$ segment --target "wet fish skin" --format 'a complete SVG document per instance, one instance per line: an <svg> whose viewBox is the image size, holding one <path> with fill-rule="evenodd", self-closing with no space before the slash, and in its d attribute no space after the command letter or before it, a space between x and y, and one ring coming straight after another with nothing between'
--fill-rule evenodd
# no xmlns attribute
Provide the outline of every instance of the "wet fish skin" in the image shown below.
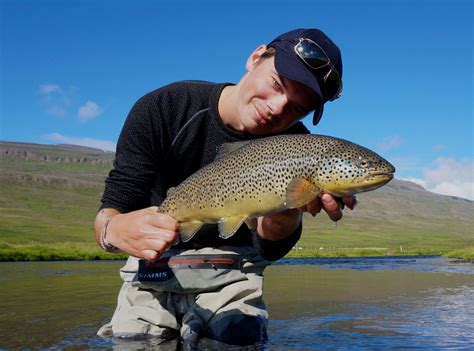
<svg viewBox="0 0 474 351"><path fill-rule="evenodd" d="M390 163L374 152L364 147L343 139L320 135L281 135L244 142L223 145L216 160L193 174L176 187L169 190L166 198L159 208L158 212L168 214L180 222L179 234L182 241L189 241L204 223L218 223L219 235L223 238L231 237L244 222L250 227L255 228L256 217L303 206L324 192L340 197L375 189L389 182L393 177L395 169Z"/></svg>

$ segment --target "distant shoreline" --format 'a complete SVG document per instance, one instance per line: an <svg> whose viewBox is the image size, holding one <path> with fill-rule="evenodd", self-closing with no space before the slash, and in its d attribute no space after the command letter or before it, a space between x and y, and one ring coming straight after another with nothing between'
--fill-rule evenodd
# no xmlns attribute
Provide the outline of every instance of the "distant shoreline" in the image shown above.
<svg viewBox="0 0 474 351"><path fill-rule="evenodd" d="M0 245L0 262L29 262L52 261L79 261L102 260L112 261L113 260L125 260L129 256L125 254L115 254L104 252L94 246L94 244L89 243L81 247L76 244L44 245L12 245L4 244ZM352 249L348 248L338 249L307 249L299 247L290 251L284 258L346 258L369 257L392 257L397 256L401 257L420 256L441 256L456 259L460 262L467 262L474 263L474 248L444 252L436 250L420 250L404 251L375 248L356 248Z"/></svg>

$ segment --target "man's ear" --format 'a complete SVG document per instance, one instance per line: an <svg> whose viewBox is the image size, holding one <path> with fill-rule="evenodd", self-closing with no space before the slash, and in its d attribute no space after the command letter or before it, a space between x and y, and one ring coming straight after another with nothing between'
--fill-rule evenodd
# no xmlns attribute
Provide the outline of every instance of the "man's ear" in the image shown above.
<svg viewBox="0 0 474 351"><path fill-rule="evenodd" d="M252 71L254 69L255 65L261 58L262 54L266 51L267 47L268 46L261 44L263 45L258 46L252 53L247 60L246 64L246 68L248 72Z"/></svg>

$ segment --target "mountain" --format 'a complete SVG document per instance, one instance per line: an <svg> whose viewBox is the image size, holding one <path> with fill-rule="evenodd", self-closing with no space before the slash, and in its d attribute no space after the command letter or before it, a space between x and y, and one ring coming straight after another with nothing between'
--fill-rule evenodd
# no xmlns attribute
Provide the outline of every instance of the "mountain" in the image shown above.
<svg viewBox="0 0 474 351"><path fill-rule="evenodd" d="M38 186L42 184L52 184L68 186L75 186L98 187L102 186L104 178L113 165L114 153L93 148L73 145L44 145L38 144L0 141L0 150L1 170L0 180L10 182L19 182L26 186L29 182Z"/></svg>
<svg viewBox="0 0 474 351"><path fill-rule="evenodd" d="M105 163L109 164L113 161L114 153L112 152L84 146L72 145L68 144L48 145L30 143L14 142L6 142L0 141L0 157L5 158L15 158L25 160L45 161L71 163L82 163L86 162L95 163Z"/></svg>
<svg viewBox="0 0 474 351"><path fill-rule="evenodd" d="M104 180L112 166L114 153L92 148L70 145L49 145L9 142L0 142L0 181L2 190L0 194L0 247L18 248L22 245L44 245L51 247L66 245L77 248L95 249L93 222L104 186ZM474 226L474 201L436 194L428 191L415 183L394 179L387 185L374 191L358 194L359 203L354 211L344 210L344 217L335 228L324 212L313 218L306 213L304 217L304 232L298 245L304 248L365 248L369 247L399 249L406 251L427 250L431 249L445 251L474 245L472 230Z"/></svg>

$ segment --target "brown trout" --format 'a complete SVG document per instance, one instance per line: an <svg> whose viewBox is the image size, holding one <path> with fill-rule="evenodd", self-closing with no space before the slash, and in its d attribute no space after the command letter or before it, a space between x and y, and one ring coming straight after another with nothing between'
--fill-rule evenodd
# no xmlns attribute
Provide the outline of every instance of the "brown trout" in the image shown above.
<svg viewBox="0 0 474 351"><path fill-rule="evenodd" d="M170 215L180 223L179 235L182 241L189 241L204 223L218 223L219 236L226 239L233 235L244 222L251 228L255 229L257 217L293 208L301 207L323 193L328 193L337 197L350 195L375 189L384 185L392 179L395 169L390 163L371 150L351 142L334 137L318 135L282 135L238 143L224 144L213 162L194 173L175 188L170 188L164 201L157 211Z"/></svg>

